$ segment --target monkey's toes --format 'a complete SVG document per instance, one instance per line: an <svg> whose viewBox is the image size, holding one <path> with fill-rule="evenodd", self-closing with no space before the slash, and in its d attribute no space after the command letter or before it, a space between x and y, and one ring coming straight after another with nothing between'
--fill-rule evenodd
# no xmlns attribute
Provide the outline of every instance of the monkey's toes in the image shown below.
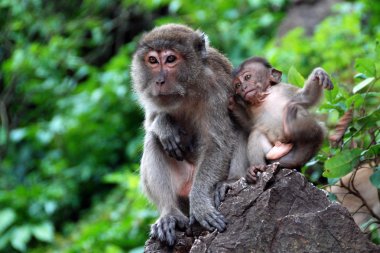
<svg viewBox="0 0 380 253"><path fill-rule="evenodd" d="M197 217L196 218L193 214L190 218L190 224L194 224L195 221L198 221L199 224L206 229L210 231L212 231L216 228L219 232L223 232L226 228L227 222L225 218L222 214L215 210L215 211L210 212L202 215L197 215Z"/></svg>
<svg viewBox="0 0 380 253"><path fill-rule="evenodd" d="M188 219L184 216L182 217L174 215L166 215L166 216L159 218L159 219L156 223L151 226L151 230L150 235L154 238L156 238L163 242L166 242L169 246L173 246L176 240L175 232L175 228L177 227L181 229L185 229L187 227L188 223Z"/></svg>

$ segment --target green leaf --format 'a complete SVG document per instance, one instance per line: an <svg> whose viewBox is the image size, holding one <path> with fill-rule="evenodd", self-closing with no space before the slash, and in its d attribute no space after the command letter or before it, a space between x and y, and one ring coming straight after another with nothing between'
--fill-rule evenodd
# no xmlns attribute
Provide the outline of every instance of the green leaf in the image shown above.
<svg viewBox="0 0 380 253"><path fill-rule="evenodd" d="M358 84L354 86L353 91L353 93L355 93L364 88L373 82L376 79L373 77L369 77L371 78L368 78L364 80Z"/></svg>
<svg viewBox="0 0 380 253"><path fill-rule="evenodd" d="M356 68L358 72L361 72L367 76L376 76L375 60L368 58L360 58L356 60L355 65Z"/></svg>
<svg viewBox="0 0 380 253"><path fill-rule="evenodd" d="M369 149L362 153L365 154L369 153L371 155L379 155L380 153L380 144L375 144L377 145L372 145Z"/></svg>
<svg viewBox="0 0 380 253"><path fill-rule="evenodd" d="M4 252L2 251L1 250L3 249L7 246L9 242L11 237L11 233L9 231L4 234L0 236L0 248L0 252Z"/></svg>
<svg viewBox="0 0 380 253"><path fill-rule="evenodd" d="M14 210L10 208L8 208L0 211L0 234L2 234L7 228L8 227L14 222L16 218L16 214Z"/></svg>
<svg viewBox="0 0 380 253"><path fill-rule="evenodd" d="M372 112L365 116L358 119L357 122L358 123L362 125L365 125L366 127L377 126L378 122L380 118L380 108L377 108L376 110Z"/></svg>
<svg viewBox="0 0 380 253"><path fill-rule="evenodd" d="M52 242L54 238L54 229L53 225L49 222L46 222L39 225L35 226L32 227L32 232L33 234L38 240L46 242Z"/></svg>
<svg viewBox="0 0 380 253"><path fill-rule="evenodd" d="M358 165L360 156L362 151L359 149L354 149L352 150L345 150L331 158L325 162L325 169L323 173L323 176L329 178L339 178L349 173L352 169Z"/></svg>
<svg viewBox="0 0 380 253"><path fill-rule="evenodd" d="M354 78L357 79L362 79L363 80L367 78L367 76L362 73L359 73L355 75Z"/></svg>
<svg viewBox="0 0 380 253"><path fill-rule="evenodd" d="M370 180L373 185L377 188L380 189L380 167L376 167L374 173L370 176Z"/></svg>
<svg viewBox="0 0 380 253"><path fill-rule="evenodd" d="M20 251L25 251L27 247L27 243L30 241L31 237L31 231L30 227L25 225L25 226L18 227L14 229L11 238L11 243L14 248Z"/></svg>
<svg viewBox="0 0 380 253"><path fill-rule="evenodd" d="M294 85L298 87L303 87L305 80L303 76L292 66L289 70L288 75L288 81L289 83Z"/></svg>
<svg viewBox="0 0 380 253"><path fill-rule="evenodd" d="M347 108L350 108L352 104L356 108L360 107L364 102L364 97L363 99L362 94L356 94L350 97L346 100L346 104Z"/></svg>

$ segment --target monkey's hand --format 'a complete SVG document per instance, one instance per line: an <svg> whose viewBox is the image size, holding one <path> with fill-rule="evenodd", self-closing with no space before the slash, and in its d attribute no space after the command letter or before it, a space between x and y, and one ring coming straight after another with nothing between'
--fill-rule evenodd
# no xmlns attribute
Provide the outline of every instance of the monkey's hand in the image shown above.
<svg viewBox="0 0 380 253"><path fill-rule="evenodd" d="M229 98L228 109L232 111L236 110L237 103L236 102L234 96L230 96Z"/></svg>
<svg viewBox="0 0 380 253"><path fill-rule="evenodd" d="M161 131L161 133L157 135L164 149L170 157L172 157L177 160L179 161L183 161L185 156L186 151L187 152L193 152L193 147L190 141L186 145L184 140L187 136L186 132L181 129L177 126L176 125L172 125L171 127L166 128L166 131Z"/></svg>
<svg viewBox="0 0 380 253"><path fill-rule="evenodd" d="M219 232L223 232L225 230L227 222L224 216L218 211L216 209L211 203L211 199L205 196L195 196L199 194L191 194L190 197L190 225L193 225L196 221L207 230L212 231L216 228ZM201 200L207 200L206 203Z"/></svg>
<svg viewBox="0 0 380 253"><path fill-rule="evenodd" d="M318 84L322 86L325 89L330 90L334 87L332 82L328 74L321 68L317 68L313 71L314 77L314 79L318 81Z"/></svg>
<svg viewBox="0 0 380 253"><path fill-rule="evenodd" d="M254 165L250 167L249 167L247 171L246 179L247 183L254 184L257 182L259 174L260 174L266 170L266 165Z"/></svg>
<svg viewBox="0 0 380 253"><path fill-rule="evenodd" d="M214 202L216 207L219 207L221 203L225 198L225 196L230 188L231 188L231 183L235 181L236 180L226 180L228 181L219 182L216 186L216 190L214 194Z"/></svg>
<svg viewBox="0 0 380 253"><path fill-rule="evenodd" d="M159 218L156 223L151 226L151 229L150 234L152 238L156 238L163 242L167 242L169 246L173 246L176 240L175 232L175 228L179 228L181 230L185 230L190 227L188 226L189 222L189 219L185 216L179 212L178 213L165 215Z"/></svg>

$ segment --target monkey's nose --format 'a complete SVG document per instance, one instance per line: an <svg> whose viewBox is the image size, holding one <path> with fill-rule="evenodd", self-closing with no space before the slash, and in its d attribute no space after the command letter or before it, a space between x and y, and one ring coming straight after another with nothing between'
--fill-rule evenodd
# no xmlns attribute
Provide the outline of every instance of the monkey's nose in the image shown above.
<svg viewBox="0 0 380 253"><path fill-rule="evenodd" d="M157 79L156 81L156 85L159 85L160 86L164 84L165 83L165 79Z"/></svg>

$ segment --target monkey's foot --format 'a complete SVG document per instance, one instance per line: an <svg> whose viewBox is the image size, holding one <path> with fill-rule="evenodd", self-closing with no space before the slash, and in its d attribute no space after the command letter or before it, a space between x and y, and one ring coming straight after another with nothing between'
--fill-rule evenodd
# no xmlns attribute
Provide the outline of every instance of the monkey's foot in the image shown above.
<svg viewBox="0 0 380 253"><path fill-rule="evenodd" d="M219 232L223 232L226 228L227 221L226 220L224 216L213 207L212 207L211 211L206 205L200 205L197 207L191 207L190 216L190 225L192 225L197 221L198 221L200 225L210 231L212 231L216 228Z"/></svg>
<svg viewBox="0 0 380 253"><path fill-rule="evenodd" d="M164 216L159 218L156 222L156 223L151 226L151 229L150 234L152 238L156 238L163 242L166 242L169 246L173 246L176 240L175 233L175 229L176 227L182 230L184 230L188 227L189 221L189 219L185 216L181 214L168 214Z"/></svg>
<svg viewBox="0 0 380 253"><path fill-rule="evenodd" d="M277 141L279 142L276 142L272 149L266 154L266 159L269 160L275 160L279 159L284 156L290 152L293 146L293 144L291 143L284 143Z"/></svg>
<svg viewBox="0 0 380 253"><path fill-rule="evenodd" d="M266 170L266 165L254 165L250 167L249 167L247 171L246 179L247 183L254 184L256 183L258 179L258 175Z"/></svg>

